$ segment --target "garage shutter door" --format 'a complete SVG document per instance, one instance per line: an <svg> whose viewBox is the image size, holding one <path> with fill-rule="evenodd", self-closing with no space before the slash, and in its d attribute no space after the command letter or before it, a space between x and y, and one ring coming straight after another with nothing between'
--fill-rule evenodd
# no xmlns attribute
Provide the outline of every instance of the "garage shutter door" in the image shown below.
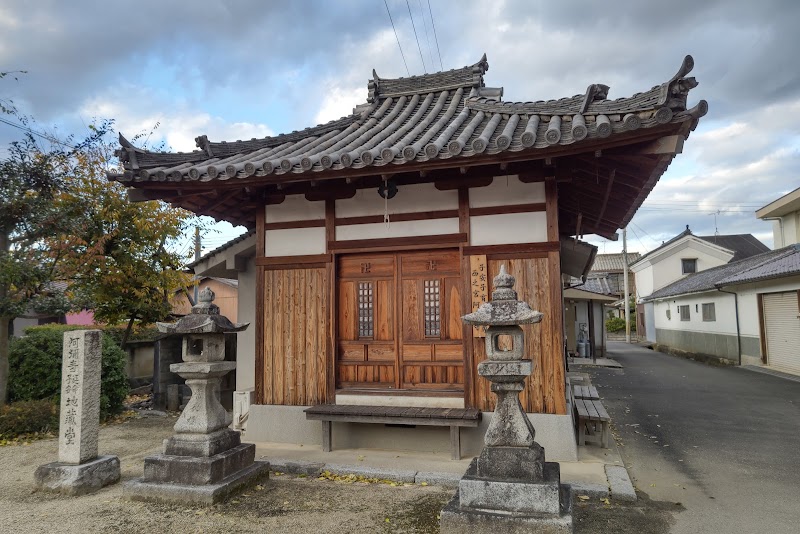
<svg viewBox="0 0 800 534"><path fill-rule="evenodd" d="M785 293L763 294L763 301L767 351L767 364L776 368L793 372L800 373L800 319L798 315L798 296L796 292L783 292Z"/></svg>

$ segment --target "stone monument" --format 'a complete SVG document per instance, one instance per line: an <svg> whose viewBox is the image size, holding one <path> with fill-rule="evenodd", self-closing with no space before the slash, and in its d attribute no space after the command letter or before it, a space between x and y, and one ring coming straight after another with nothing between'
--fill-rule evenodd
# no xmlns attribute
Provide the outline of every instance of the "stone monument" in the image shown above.
<svg viewBox="0 0 800 534"><path fill-rule="evenodd" d="M171 364L169 369L184 378L192 391L191 399L174 426L175 434L164 441L163 454L146 458L143 477L125 484L124 492L130 499L206 504L213 504L222 500L239 488L263 476L268 476L269 463L255 460L255 444L241 444L240 434L230 429L231 417L222 406L219 399L221 378L236 367L236 362L225 361L225 334L244 330L249 324L234 324L219 313L219 307L213 303L214 294L209 287L199 293L198 301L189 314L173 324L157 323L161 332L182 335L182 363Z"/></svg>
<svg viewBox="0 0 800 534"><path fill-rule="evenodd" d="M497 396L496 408L485 436L485 446L478 457L474 459L460 481L457 493L441 512L441 533L483 533L506 532L573 533L570 491L560 483L560 467L558 463L546 462L544 450L535 440L535 430L521 406L518 393L524 389L524 379L533 372L533 361L524 358L524 335L520 325L541 322L542 314L531 309L527 303L518 301L513 287L516 280L502 268L493 281L492 300L462 318L468 325L487 326L485 341L487 359L479 364L477 373L492 382L491 389Z"/></svg>
<svg viewBox="0 0 800 534"><path fill-rule="evenodd" d="M120 477L120 462L117 456L98 456L98 447L101 379L102 333L98 330L78 330L64 333L62 364L62 377L59 432L59 461L39 466L34 474L37 488L73 495L86 494L118 481Z"/></svg>

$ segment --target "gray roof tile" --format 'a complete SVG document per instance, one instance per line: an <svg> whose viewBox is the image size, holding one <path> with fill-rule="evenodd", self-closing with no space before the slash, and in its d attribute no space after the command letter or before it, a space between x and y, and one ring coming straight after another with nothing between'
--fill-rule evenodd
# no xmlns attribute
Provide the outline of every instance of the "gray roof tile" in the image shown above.
<svg viewBox="0 0 800 534"><path fill-rule="evenodd" d="M757 281L800 273L800 245L792 245L776 250L772 250L737 261L689 275L656 291L643 300L654 300L688 294L714 290L724 286Z"/></svg>
<svg viewBox="0 0 800 534"><path fill-rule="evenodd" d="M636 129L652 128L663 124L695 121L708 111L705 100L690 110L686 106L688 91L696 85L695 79L685 77L694 65L691 56L687 56L679 71L670 81L629 97L607 100L607 87L594 83L585 94L557 100L530 102L501 102L502 89L484 88L483 76L489 67L485 55L478 63L458 69L400 79L383 79L374 74L368 85L369 95L367 104L357 107L352 115L307 129L262 139L230 142L210 142L205 135L195 139L200 150L187 153L155 153L136 148L121 136L121 149L117 152L125 171L110 178L132 185L148 182L210 181L333 171L457 158L468 158L476 155L541 149L602 138Z"/></svg>

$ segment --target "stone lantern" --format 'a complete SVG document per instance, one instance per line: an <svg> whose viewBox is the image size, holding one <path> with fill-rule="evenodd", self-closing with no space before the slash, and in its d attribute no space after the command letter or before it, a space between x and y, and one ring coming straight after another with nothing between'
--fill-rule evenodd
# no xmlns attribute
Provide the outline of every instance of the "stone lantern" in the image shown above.
<svg viewBox="0 0 800 534"><path fill-rule="evenodd" d="M219 313L219 307L213 303L215 295L209 287L200 292L197 304L192 307L191 313L175 323L157 323L159 330L164 333L182 335L182 363L172 364L169 369L185 379L192 392L191 398L174 426L175 434L164 441L163 454L145 458L144 476L127 484L126 493L133 499L213 504L222 500L233 491L257 477L268 473L269 463L255 461L255 444L241 444L240 434L228 428L232 419L219 401L221 378L236 367L236 362L225 361L225 334L245 330L249 324L234 324Z"/></svg>
<svg viewBox="0 0 800 534"><path fill-rule="evenodd" d="M524 389L524 380L533 372L533 361L525 358L523 325L539 323L544 315L518 299L513 287L516 280L501 265L500 272L493 280L492 300L461 319L466 323L475 326L486 326L486 360L478 364L478 373L492 383L491 389L497 396L496 408L484 438L485 447L473 461L460 481L458 492L441 513L441 533L468 533L506 531L560 533L573 532L570 494L566 487L561 486L559 463L545 461L544 449L535 441L535 430L520 403L519 394Z"/></svg>

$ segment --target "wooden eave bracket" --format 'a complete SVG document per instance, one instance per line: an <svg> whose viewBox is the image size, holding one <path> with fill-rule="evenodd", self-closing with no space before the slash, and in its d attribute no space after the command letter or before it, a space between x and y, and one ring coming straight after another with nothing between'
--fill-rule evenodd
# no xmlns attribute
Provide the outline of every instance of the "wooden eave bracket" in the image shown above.
<svg viewBox="0 0 800 534"><path fill-rule="evenodd" d="M677 134L675 135L665 136L647 144L640 149L638 153L645 155L673 155L682 153L685 137L681 135Z"/></svg>

